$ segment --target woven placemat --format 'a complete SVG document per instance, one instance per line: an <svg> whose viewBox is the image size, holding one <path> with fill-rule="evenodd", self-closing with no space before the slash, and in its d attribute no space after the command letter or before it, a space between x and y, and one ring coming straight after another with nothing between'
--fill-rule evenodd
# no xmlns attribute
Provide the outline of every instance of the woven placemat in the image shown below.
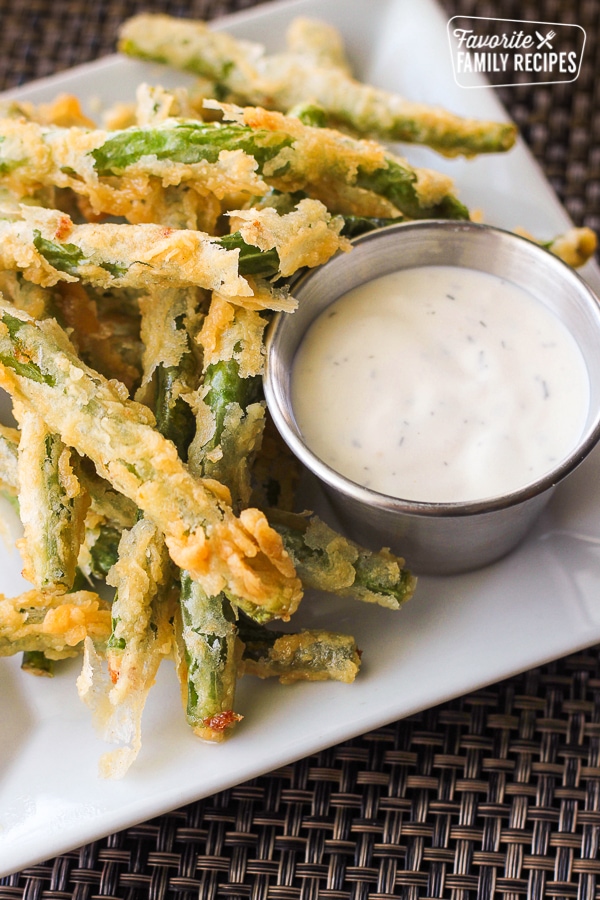
<svg viewBox="0 0 600 900"><path fill-rule="evenodd" d="M600 896L600 655L595 647L339 745L277 771L0 880L0 900L145 900L235 898L282 900L417 898L575 898L589 900ZM576 83L500 89L501 97L575 222L600 230L600 45L596 39L600 24L600 5L594 0L503 0L445 0L446 13L576 23L586 28L588 39L581 73ZM207 18L253 5L252 0L151 0L55 0L51 5L45 0L0 0L0 90L112 52L117 28L124 18L143 9Z"/></svg>

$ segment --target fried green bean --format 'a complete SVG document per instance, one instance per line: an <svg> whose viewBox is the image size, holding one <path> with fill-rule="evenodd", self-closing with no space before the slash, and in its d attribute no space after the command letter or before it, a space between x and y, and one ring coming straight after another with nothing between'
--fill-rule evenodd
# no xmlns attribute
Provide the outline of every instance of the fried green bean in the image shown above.
<svg viewBox="0 0 600 900"><path fill-rule="evenodd" d="M580 267L592 259L597 249L598 243L596 233L587 227L578 228L574 227L548 241L537 241L555 255L574 268Z"/></svg>
<svg viewBox="0 0 600 900"><path fill-rule="evenodd" d="M77 475L78 467L70 449L66 447L58 435L51 433L39 415L16 404L16 411L21 430L18 464L19 496L20 515L24 530L24 536L17 542L24 562L24 576L39 590L60 593L71 591L74 583L80 547L83 539L85 518L90 501Z"/></svg>
<svg viewBox="0 0 600 900"><path fill-rule="evenodd" d="M270 630L243 616L240 620L240 637L244 645L242 656L242 666L244 673L264 678L277 677L282 684L289 684L299 681L315 681L334 680L351 684L360 668L360 653L352 636L321 630L307 630L292 634Z"/></svg>
<svg viewBox="0 0 600 900"><path fill-rule="evenodd" d="M194 431L194 421L189 407L181 395L181 389L186 387L184 366L179 367L160 365L157 369L157 402L155 408L158 429L163 435L174 443L181 457L185 461L187 457L187 449L193 437Z"/></svg>
<svg viewBox="0 0 600 900"><path fill-rule="evenodd" d="M203 387L203 401L208 407L214 419L214 429L211 436L200 448L194 447L193 452L196 459L200 454L202 459L201 470L204 477L213 478L228 486L231 492L234 508L241 508L248 503L250 492L250 469L253 457L261 438L264 421L264 403L262 399L262 385L259 377L241 378L239 374L239 363L234 359L222 360L207 367L204 374Z"/></svg>
<svg viewBox="0 0 600 900"><path fill-rule="evenodd" d="M180 614L174 624L179 649L177 670L185 703L187 721L200 738L211 741L222 741L230 727L240 718L233 710L237 673L237 634L236 617L229 601L223 593L210 597L199 583L184 569L179 574L179 598ZM157 376L155 407L158 431L174 443L181 459L187 459L189 446L195 431L195 418L190 404L183 398L197 388L201 365L194 351L186 326L195 315L194 297L175 289L148 298L142 304L142 333L146 343L144 380L149 380L155 371ZM192 464L191 472L202 476L207 473L197 471Z"/></svg>
<svg viewBox="0 0 600 900"><path fill-rule="evenodd" d="M100 475L133 501L163 531L173 561L197 578L210 596L225 591L234 603L237 598L265 607L270 613L287 619L301 599L301 586L279 536L258 509L245 509L236 518L228 504L229 493L218 484L194 478L178 457L175 446L156 431L154 417L148 409L126 398L118 383L108 381L81 363L59 326L51 320L36 323L13 310L0 307L0 381L13 397L34 405L50 429L57 432L65 443L93 460Z"/></svg>
<svg viewBox="0 0 600 900"><path fill-rule="evenodd" d="M234 511L247 507L250 495L249 474L251 460L260 442L264 417L259 371L262 364L262 338L266 321L255 312L232 306L219 296L214 295L198 339L203 351L203 380L193 403L196 415L196 433L189 449L190 470L198 476L213 478L226 485L230 492ZM187 716L196 733L208 740L221 740L240 717L233 711L239 659L236 618L226 595L209 596L184 572L182 576L181 599L183 634L187 663ZM242 606L260 618L265 611L243 602Z"/></svg>
<svg viewBox="0 0 600 900"><path fill-rule="evenodd" d="M221 595L209 597L198 582L190 578L189 573L182 571L180 600L182 620L182 637L185 648L186 670L186 716L196 735L206 740L219 741L224 738L229 727L236 723L241 717L233 711L238 662L238 653L236 616L227 598Z"/></svg>
<svg viewBox="0 0 600 900"><path fill-rule="evenodd" d="M297 51L268 56L258 47L211 30L201 21L188 20L157 14L141 14L126 21L120 31L119 49L128 55L161 62L212 80L215 84L215 95L236 102L286 111L309 98L325 108L330 124L347 126L357 133L386 140L425 144L446 155L466 155L506 151L515 143L516 129L512 123L483 121L458 116L440 107L410 102L399 95L356 81L345 71L343 56L337 51L336 55L341 64L331 64L331 56L315 66L315 54L306 53L306 37ZM311 42L314 48L316 40L313 35Z"/></svg>
<svg viewBox="0 0 600 900"><path fill-rule="evenodd" d="M113 132L44 128L34 123L20 123L10 119L0 120L0 178L20 197L44 184L68 187L87 198L95 211L127 216L132 221L148 221L137 210L153 179L173 185L187 185L223 199L229 192L250 198L264 196L271 187L288 192L302 191L325 204L332 213L372 216L469 219L468 211L453 194L452 180L447 175L416 167L372 141L356 139L332 129L306 125L296 117L252 107L241 109L233 105L209 101L226 120L218 123L171 118L151 126L134 126ZM215 183L223 170L228 178L226 189ZM243 160L248 173L245 181L239 170Z"/></svg>
<svg viewBox="0 0 600 900"><path fill-rule="evenodd" d="M406 221L404 216L379 217L345 214L342 216L344 224L340 233L344 236L351 239L369 231ZM263 197L253 199L252 208L263 209L269 207L276 209L280 215L284 215L293 209L306 196L301 190L291 194L273 189Z"/></svg>
<svg viewBox="0 0 600 900"><path fill-rule="evenodd" d="M257 374L242 378L238 358L221 358L206 367L202 399L214 417L214 428L211 438L199 447L193 448L191 458L204 474L209 473L223 480L232 489L233 497L245 502L249 493L249 459L257 449L257 439L262 433L263 417L250 416L251 409L262 406L254 402L259 395L260 383ZM235 682L236 629L228 615L229 605L225 597L207 598L199 586L188 580L186 588L182 588L182 608L185 624L187 616L189 634L190 620L204 623L208 615L208 625L196 628L194 659L203 651L204 663L192 682L188 695L188 720L191 708L206 730L209 724L218 739L222 729L232 725L233 689ZM358 669L359 659L354 640L350 637L322 632L286 635L270 632L257 625L251 647L244 650L244 670L263 677L278 676L283 683L299 680L334 679L352 682ZM244 351L252 358L239 334L235 314L229 319L222 303L214 299L207 321L213 316L225 326L225 334L220 334L220 343L243 358ZM207 326L199 337L214 336L207 349L219 355L215 348L214 333ZM246 605L245 610L253 619L260 618L261 609L249 610ZM194 600L193 618L186 609L191 594ZM248 418L253 425L252 438L248 441ZM241 640L246 643L250 624ZM217 448L216 461L212 464L211 457ZM242 613L240 621L251 622ZM221 345L220 355L228 357Z"/></svg>
<svg viewBox="0 0 600 900"><path fill-rule="evenodd" d="M86 520L86 537L78 559L78 568L88 576L104 578L116 560L119 540L123 529L129 528L134 524L136 516L136 507L129 499L117 492L94 472L81 468L79 472L79 478L83 487L90 499L90 511ZM0 425L0 488L5 495L17 499L18 487L18 453L20 438L19 430ZM76 571L75 582L75 589L79 590L83 585L78 586L79 576ZM87 560L82 562L81 553L85 550ZM93 519L92 524L88 523L89 518Z"/></svg>
<svg viewBox="0 0 600 900"><path fill-rule="evenodd" d="M307 517L278 510L268 510L267 515L270 523L281 536L284 545L291 557L304 586L321 590L394 609L400 608L414 593L416 580L406 568L404 560L383 549L377 552L370 551L339 534L316 516Z"/></svg>
<svg viewBox="0 0 600 900"><path fill-rule="evenodd" d="M217 295L213 295L209 310L197 339L203 348L204 360L203 380L193 404L196 415L196 433L189 449L189 467L197 476L213 478L226 485L230 492L234 511L247 507L251 494L250 474L253 461L261 443L265 419L265 412L260 375L263 364L263 333L267 322L257 312L236 307ZM236 601L236 605L254 618L265 622L272 618L268 610L254 604Z"/></svg>
<svg viewBox="0 0 600 900"><path fill-rule="evenodd" d="M453 193L453 184L451 178L429 169L412 167L405 159L392 153L373 141L358 140L332 129L305 125L297 117L253 107L240 108L233 105L210 101L210 106L221 111L226 121L252 128L286 133L293 141L293 146L268 163L262 173L270 187L289 192L302 191L322 201L331 210L343 215L358 215L370 217L391 217L402 215L412 219L429 218L469 219L469 212Z"/></svg>
<svg viewBox="0 0 600 900"><path fill-rule="evenodd" d="M93 213L126 217L132 223L161 222L164 226L206 228L212 231L221 210L220 201L232 195L247 197L263 193L267 186L258 173L255 157L244 150L249 141L259 157L273 155L289 137L266 134L264 140L248 131L216 130L197 120L172 119L146 126L134 126L110 131L99 129L44 126L34 122L5 118L0 120L0 184L18 198L36 197L47 188L66 189L88 204ZM2 207L14 214L16 203L3 202Z"/></svg>
<svg viewBox="0 0 600 900"><path fill-rule="evenodd" d="M149 384L154 376L156 382L153 405L159 432L174 443L182 460L187 461L188 449L194 433L194 415L185 397L198 389L201 364L194 350L194 343L188 331L188 325L194 321L198 313L200 298L197 291L174 288L162 288L153 290L139 302L142 312L141 336L145 347L143 354L143 385Z"/></svg>
<svg viewBox="0 0 600 900"><path fill-rule="evenodd" d="M107 583L115 587L116 592L112 605L112 631L107 647L107 657L112 683L121 682L121 688L127 679L140 679L145 666L144 655L153 656L149 644L154 644L158 632L156 624L152 627L154 613L152 606L161 586L171 579L170 563L162 535L154 525L142 517L133 527L122 534L118 550L118 559L108 574ZM148 689L154 678L154 671L143 679ZM126 669L126 677L122 677Z"/></svg>
<svg viewBox="0 0 600 900"><path fill-rule="evenodd" d="M268 321L258 313L235 306L218 295L214 295L198 338L204 354L203 380L193 403L196 415L196 433L189 450L189 465L195 474L215 479L229 488L234 510L239 510L248 505L251 493L250 474L252 463L261 442L265 418L265 406L263 398L261 377L264 359L263 333Z"/></svg>
<svg viewBox="0 0 600 900"><path fill-rule="evenodd" d="M235 219L238 233L220 238L184 229L176 230L153 224L132 225L113 223L75 225L68 216L58 211L31 207L23 208L23 221L0 221L0 267L20 270L28 280L49 287L60 281L71 282L80 281L100 288L120 287L142 289L157 286L185 288L195 286L217 291L253 308L294 309L294 303L285 292L276 290L265 281L254 282L253 276L274 273L287 277L303 266L315 266L327 260L340 249L348 249L347 240L339 235L344 221L330 215L319 201L304 200L287 216L280 216L272 209L236 212ZM257 263L261 251L268 253L263 271ZM243 273L244 268L250 271L247 279Z"/></svg>

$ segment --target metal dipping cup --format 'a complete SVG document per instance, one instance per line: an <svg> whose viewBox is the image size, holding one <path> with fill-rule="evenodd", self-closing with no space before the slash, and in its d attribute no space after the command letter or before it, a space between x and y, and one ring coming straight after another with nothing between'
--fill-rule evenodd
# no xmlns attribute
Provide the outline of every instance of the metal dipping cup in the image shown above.
<svg viewBox="0 0 600 900"><path fill-rule="evenodd" d="M354 240L352 250L305 274L292 286L299 305L295 313L277 313L268 330L264 388L269 410L283 438L301 462L319 478L349 536L370 548L388 547L405 558L409 568L418 574L451 574L475 569L503 557L522 540L558 485L585 459L600 438L600 303L578 274L556 257L533 242L497 228L471 223L426 220L401 224L370 232ZM570 453L550 472L515 492L478 501L437 503L398 499L363 487L326 465L305 443L291 405L291 376L295 353L310 325L331 303L350 290L374 278L394 271L426 265L447 265L475 269L501 277L527 290L559 317L577 341L587 365L590 384L590 404L584 430Z"/></svg>

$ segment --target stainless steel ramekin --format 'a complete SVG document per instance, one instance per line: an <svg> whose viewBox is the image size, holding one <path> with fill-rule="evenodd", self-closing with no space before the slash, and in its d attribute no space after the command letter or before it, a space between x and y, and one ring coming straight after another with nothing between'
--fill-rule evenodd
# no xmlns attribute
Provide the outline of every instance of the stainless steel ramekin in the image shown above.
<svg viewBox="0 0 600 900"><path fill-rule="evenodd" d="M600 438L600 305L595 295L571 268L537 244L506 231L477 224L435 220L406 223L371 232L353 241L353 250L302 276L292 289L299 306L294 314L279 313L271 324L267 339L267 357L264 384L267 402L277 428L300 461L320 479L350 536L369 547L387 546L406 558L408 566L416 573L449 574L477 568L502 557L521 541L557 486L583 461ZM295 353L310 324L324 309L343 294L362 283L397 270L425 265L449 265L475 269L502 277L526 289L558 315L577 341L587 364L590 382L590 405L583 433L570 454L552 471L515 492L480 501L443 503L402 500L376 492L353 482L328 466L309 449L295 420L290 398L291 372Z"/></svg>

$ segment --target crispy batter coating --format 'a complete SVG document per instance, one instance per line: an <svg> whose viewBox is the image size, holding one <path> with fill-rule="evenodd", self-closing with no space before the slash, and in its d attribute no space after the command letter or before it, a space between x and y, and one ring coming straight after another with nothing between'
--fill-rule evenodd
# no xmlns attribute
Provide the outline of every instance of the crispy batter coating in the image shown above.
<svg viewBox="0 0 600 900"><path fill-rule="evenodd" d="M217 294L213 294L213 298L197 339L203 348L204 379L197 391L188 399L196 417L196 432L189 449L188 463L193 472L215 478L230 489L234 509L248 506L251 494L250 475L253 461L261 443L265 419L265 404L257 384L263 369L264 355L263 334L267 321L255 312L232 305ZM220 363L226 364L217 375Z"/></svg>
<svg viewBox="0 0 600 900"><path fill-rule="evenodd" d="M177 327L177 320L188 320L194 315L199 303L198 292L194 289L162 287L152 289L139 300L142 315L141 326L141 336L144 347L143 356L143 384L148 384L157 366L162 365L169 367L178 365L188 346L188 338L186 329Z"/></svg>
<svg viewBox="0 0 600 900"><path fill-rule="evenodd" d="M18 491L18 455L19 433L18 429L0 424L0 490L4 493L16 498Z"/></svg>
<svg viewBox="0 0 600 900"><path fill-rule="evenodd" d="M24 651L43 651L50 659L60 659L77 655L81 644L87 636L94 642L102 643L109 637L111 625L110 610L98 595L90 591L80 591L61 596L32 589L12 599L0 594L0 656L8 656Z"/></svg>
<svg viewBox="0 0 600 900"><path fill-rule="evenodd" d="M406 570L404 558L394 556L386 547L374 553L364 548L335 531L317 516L292 514L282 510L269 510L270 522L285 535L285 543L294 560L298 572L305 586L333 592L340 596L352 597L363 602L375 603L391 609L397 609L413 596L417 579Z"/></svg>
<svg viewBox="0 0 600 900"><path fill-rule="evenodd" d="M77 465L71 452L56 435L52 435L42 419L35 411L15 403L15 411L21 430L18 455L19 507L24 534L17 542L24 563L23 576L37 588L49 592L64 593L72 588L80 548L84 537L85 519L90 500L74 469Z"/></svg>
<svg viewBox="0 0 600 900"><path fill-rule="evenodd" d="M286 290L273 287L263 279L240 276L240 248L226 249L214 236L188 229L175 229L152 224L135 225L111 223L76 225L67 214L58 211L22 205L20 221L0 221L0 267L21 270L26 279L43 286L81 281L100 289L127 288L146 290L155 287L198 287L217 291L235 303L254 309L294 309L295 303ZM332 217L320 201L302 200L294 211L281 217L271 208L238 213L240 225L250 247L277 252L281 272L289 275L298 268L323 263L339 250L349 250L349 242L340 233L344 222L338 217Z"/></svg>
<svg viewBox="0 0 600 900"><path fill-rule="evenodd" d="M315 630L291 634L282 634L261 652L245 656L242 664L243 672L263 678L278 677L281 684L290 684L300 681L318 681L333 680L351 684L354 680L360 668L360 655L353 638L347 635Z"/></svg>
<svg viewBox="0 0 600 900"><path fill-rule="evenodd" d="M111 678L116 689L115 696L135 690L138 680L147 677L142 674L144 653L158 640L158 632L151 629L152 615L152 603L160 588L169 581L172 575L172 568L162 535L155 525L145 519L140 519L131 529L123 533L119 546L119 558L107 576L106 583L116 588L116 595L112 605L113 632L107 653ZM159 652L163 655L169 652L170 638L163 635L161 640L169 646Z"/></svg>
<svg viewBox="0 0 600 900"><path fill-rule="evenodd" d="M334 67L350 76L351 72L343 41L339 32L326 22L305 17L296 17L292 21L286 33L286 44L289 52L302 57L313 65Z"/></svg>
<svg viewBox="0 0 600 900"><path fill-rule="evenodd" d="M189 449L189 466L194 471L202 471L208 464L212 476L227 485L232 495L234 508L247 506L251 496L251 466L257 451L261 444L265 418L265 404L261 402L252 403L244 409L236 402L230 403L225 415L219 441L216 447L207 454L202 449L213 438L215 430L215 420L210 410L200 397L194 405L197 424L197 433Z"/></svg>
<svg viewBox="0 0 600 900"><path fill-rule="evenodd" d="M598 245L598 239L596 233L588 227L574 227L566 230L563 234L559 235L548 241L540 241L524 228L518 227L514 229L515 233L542 245L573 268L578 268L586 264L595 255Z"/></svg>
<svg viewBox="0 0 600 900"><path fill-rule="evenodd" d="M136 93L135 123L142 126L152 126L173 118L201 119L200 112L189 91L184 88L178 88L168 91L161 86L143 83L138 86Z"/></svg>
<svg viewBox="0 0 600 900"><path fill-rule="evenodd" d="M80 279L103 288L114 286L140 288L158 283L173 286L197 285L237 296L249 296L253 292L247 281L238 274L238 252L224 250L212 236L186 229L174 229L153 224L127 225L112 223L75 225L67 215L58 211L24 206L22 210L23 220L16 222L0 222L0 265L4 268L20 268L27 279L43 286L51 286L61 281L74 282ZM51 243L56 256L51 257L61 268L56 268L48 258L50 254L40 242L40 238ZM72 257L65 259L64 254L69 252Z"/></svg>
<svg viewBox="0 0 600 900"><path fill-rule="evenodd" d="M44 288L39 285L26 281L18 271L2 270L0 274L0 292L4 298L14 304L16 308L21 309L33 318L40 319L52 315L54 304L56 297L56 292L50 289Z"/></svg>
<svg viewBox="0 0 600 900"><path fill-rule="evenodd" d="M68 127L79 126L87 128L95 128L95 123L83 113L79 98L70 94L64 93L59 95L48 103L34 104L27 101L11 102L8 107L2 106L1 113L13 118L20 118L43 125L55 125L61 127Z"/></svg>
<svg viewBox="0 0 600 900"><path fill-rule="evenodd" d="M304 266L315 267L327 261L339 250L350 250L350 243L339 235L343 222L338 220L337 230L331 227L331 221L326 221L322 215L323 205L318 200L303 199L294 211L285 216L280 216L274 208L258 210L252 209L231 213L231 232L239 231L246 242L263 250L276 249L279 259L279 269L282 276L289 276Z"/></svg>
<svg viewBox="0 0 600 900"><path fill-rule="evenodd" d="M582 266L595 255L598 244L597 235L589 228L573 228L568 230L563 234L552 241L549 245L550 250L569 265L576 268Z"/></svg>
<svg viewBox="0 0 600 900"><path fill-rule="evenodd" d="M106 777L121 778L138 755L141 745L141 723L144 706L162 660L172 653L173 630L169 622L174 613L174 597L170 590L172 571L162 536L150 521L142 519L122 536L119 546L119 558L107 577L107 582L117 589L111 612L113 629L107 648L107 670L102 658L88 642L85 647L83 671L77 682L80 697L93 711L95 725L105 740L124 745L102 757L100 764L101 773Z"/></svg>
<svg viewBox="0 0 600 900"><path fill-rule="evenodd" d="M129 18L123 25L119 34L121 46L128 40L136 40L139 34L144 34L149 46L169 46L172 64L180 68L186 68L186 60L192 55L197 56L196 48L189 43L189 38L198 36L202 41L203 53L199 61L198 74L213 79L215 71L223 70L223 60L229 61L232 71L239 74L240 83L252 83L255 73L254 63L262 56L264 50L261 44L244 40L237 40L225 32L211 30L205 22L186 20L184 24L181 20L178 27L174 18L166 15L153 15L142 14ZM188 34L188 46L172 39L181 33L181 25Z"/></svg>
<svg viewBox="0 0 600 900"><path fill-rule="evenodd" d="M203 350L204 367L213 365L220 361L234 359L238 362L240 378L247 378L257 375L262 375L265 353L263 337L267 322L257 311L236 307L218 293L214 291L208 312L203 322L197 339Z"/></svg>
<svg viewBox="0 0 600 900"><path fill-rule="evenodd" d="M260 107L241 107L209 100L206 104L209 108L221 110L225 119L259 129L287 134L294 139L293 145L284 148L262 168L271 185L282 191L306 190L311 196L316 196L330 209L347 214L370 216L396 216L401 212L389 199L355 185L358 171L371 173L388 167L390 161L394 161L415 178L414 188L421 207L435 206L452 192L453 182L450 177L427 168L414 169L402 158L391 153L374 140L357 140L331 128L317 128L305 125L297 118Z"/></svg>
<svg viewBox="0 0 600 900"><path fill-rule="evenodd" d="M126 217L133 223L157 221L154 205L158 196L155 192L186 182L193 183L195 191L204 199L212 195L219 199L241 192L247 197L260 196L268 190L266 184L256 172L256 159L240 150L222 150L215 162L179 163L145 154L139 162L131 163L121 176L106 177L98 174L92 153L109 141L112 132L99 129L50 127L21 119L6 118L0 121L2 140L3 183L19 197L26 196L45 184L70 189L88 200L94 212Z"/></svg>

